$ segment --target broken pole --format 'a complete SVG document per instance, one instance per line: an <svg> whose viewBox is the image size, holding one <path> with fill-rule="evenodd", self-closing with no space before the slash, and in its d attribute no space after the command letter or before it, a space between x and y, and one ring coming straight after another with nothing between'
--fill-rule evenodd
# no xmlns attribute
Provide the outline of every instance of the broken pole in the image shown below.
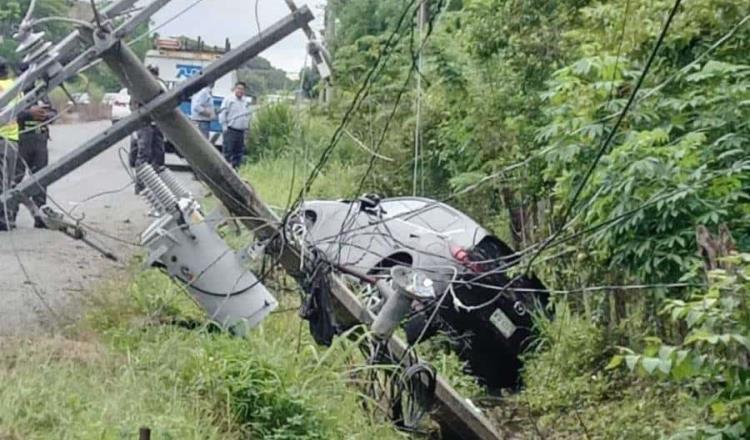
<svg viewBox="0 0 750 440"><path fill-rule="evenodd" d="M173 105L152 110L150 117L165 136L191 165L194 170L223 204L262 239L269 239L278 235L279 218L260 199L253 188L245 183L218 151L209 143L181 110ZM179 100L187 99L206 85L212 83L301 27L303 23L308 23L315 18L306 6L296 10L261 33L228 53L218 62L209 66L201 73L192 78L180 88ZM128 90L135 101L142 104L150 103L167 93L129 47L120 42L102 53L103 60ZM282 259L289 259L283 267L289 268L297 267L292 276L299 273L298 258L288 247L280 249ZM93 37L95 44L113 36L94 33Z"/></svg>
<svg viewBox="0 0 750 440"><path fill-rule="evenodd" d="M153 113L152 119L206 183L218 199L247 226L254 229L259 228L256 232L262 239L278 236L279 219L260 199L256 192L249 184L242 181L239 176L212 145L205 139L178 108L167 111ZM443 377L438 376L436 389L437 407L435 414L445 428L449 429L465 439L475 439L490 440L499 438L486 418L475 408L458 394ZM155 78L151 75L130 49L122 45L116 50L103 53L104 60L131 92L132 96L139 102L149 102L158 96L162 90ZM345 308L349 318L369 325L372 321L370 313L337 275L331 275L333 279L332 296ZM299 275L299 251L287 243L281 251L280 264L293 276ZM407 346L402 340L392 337L389 341L389 347L398 357L404 353ZM312 14L304 7L295 11L291 16L298 16L297 20L312 20ZM262 32L263 36L271 34L270 30Z"/></svg>

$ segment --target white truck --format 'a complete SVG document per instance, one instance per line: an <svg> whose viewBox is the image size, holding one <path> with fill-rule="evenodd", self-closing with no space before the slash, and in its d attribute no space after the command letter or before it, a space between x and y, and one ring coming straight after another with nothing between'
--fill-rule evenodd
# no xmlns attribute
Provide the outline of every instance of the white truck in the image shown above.
<svg viewBox="0 0 750 440"><path fill-rule="evenodd" d="M171 89L174 85L202 72L204 68L220 57L226 51L213 48L204 47L199 44L195 48L184 47L180 40L168 38L157 38L155 42L155 49L147 51L144 60L144 64L158 68L159 72L159 78L163 81L167 88ZM219 109L225 97L229 96L233 91L234 86L238 78L235 70L216 81L213 88L213 102L218 114ZM211 142L217 146L221 145L221 127L217 119L211 121L210 136ZM191 104L189 99L181 103L180 109L190 117ZM168 152L175 152L171 145L167 145Z"/></svg>

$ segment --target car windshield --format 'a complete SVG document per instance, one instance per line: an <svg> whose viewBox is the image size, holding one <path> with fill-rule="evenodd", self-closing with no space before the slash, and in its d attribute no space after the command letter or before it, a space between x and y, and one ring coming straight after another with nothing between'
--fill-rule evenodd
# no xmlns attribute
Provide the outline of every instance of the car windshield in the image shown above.
<svg viewBox="0 0 750 440"><path fill-rule="evenodd" d="M423 227L432 231L445 232L459 220L459 216L454 212L443 205L438 203L431 203L428 205L427 201L416 199L385 200L381 205L385 211L384 218L391 218L395 217L399 220Z"/></svg>

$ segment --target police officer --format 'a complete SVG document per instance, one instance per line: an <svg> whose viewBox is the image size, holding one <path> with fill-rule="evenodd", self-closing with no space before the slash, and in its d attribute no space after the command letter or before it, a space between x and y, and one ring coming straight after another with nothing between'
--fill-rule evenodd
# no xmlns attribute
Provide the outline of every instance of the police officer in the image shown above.
<svg viewBox="0 0 750 440"><path fill-rule="evenodd" d="M19 112L17 116L17 120L19 131L19 141L18 145L19 157L17 161L14 181L16 185L22 181L28 167L29 175L33 174L48 165L48 142L50 138L48 124L56 117L57 113L52 107L48 98L45 97L35 105ZM38 208L46 204L46 188L42 188L42 191L32 197L33 202ZM44 222L40 217L34 216L34 228L47 228ZM25 70L25 66L21 66L21 71Z"/></svg>
<svg viewBox="0 0 750 440"><path fill-rule="evenodd" d="M0 126L0 192L8 191L13 187L17 158L17 144L19 136L18 124L14 120ZM0 205L0 231L6 231L15 227L15 213L17 210L17 201L12 200L4 205ZM0 57L0 94L11 88L14 82L11 76L11 70L9 64L4 58Z"/></svg>

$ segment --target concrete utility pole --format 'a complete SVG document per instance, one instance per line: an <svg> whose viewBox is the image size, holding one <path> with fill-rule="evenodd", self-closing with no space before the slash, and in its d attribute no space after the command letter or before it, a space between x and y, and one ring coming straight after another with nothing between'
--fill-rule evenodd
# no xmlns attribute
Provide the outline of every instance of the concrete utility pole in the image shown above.
<svg viewBox="0 0 750 440"><path fill-rule="evenodd" d="M308 40L308 52L312 59L312 65L317 71L320 77L320 81L326 84L326 87L330 87L332 80L332 64L329 51L317 39L313 30L307 22L300 25ZM293 0L284 0L291 12L294 12L298 9ZM321 94L322 99L325 95Z"/></svg>
<svg viewBox="0 0 750 440"><path fill-rule="evenodd" d="M418 195L418 184L419 166L422 154L421 116L422 98L422 80L423 58L422 49L424 49L424 29L428 22L429 18L429 7L428 0L421 0L419 7L418 22L418 36L419 42L418 46L420 49L418 57L417 66L418 71L416 77L415 118L414 147L413 186L412 196Z"/></svg>
<svg viewBox="0 0 750 440"><path fill-rule="evenodd" d="M66 175L152 119L211 189L216 197L249 228L256 229L256 235L262 239L272 239L279 236L280 221L270 208L261 201L251 186L243 181L215 149L176 107L206 85L225 75L297 29L307 27L313 16L307 7L298 8L289 6L293 12L257 36L231 51L197 75L168 92L164 90L136 56L121 40L124 35L103 30L81 31L94 45L87 57L98 53L130 92L132 97L143 105L137 111L115 124L111 128L70 153L56 163L45 168L11 191L0 194L0 201L7 201L11 197L27 197ZM499 437L482 413L460 396L442 377L438 376L435 392L437 402L434 416L445 429L464 439L498 439ZM341 307L342 321L371 324L374 318L338 275L332 273L330 281L332 295ZM284 242L282 247L275 250L281 253L279 263L296 278L301 279L298 249L288 242ZM397 337L391 337L387 343L392 353L400 358L407 350L406 344ZM163 4L168 0L155 0L155 3Z"/></svg>
<svg viewBox="0 0 750 440"><path fill-rule="evenodd" d="M336 20L335 7L327 3L325 7L324 20L324 42L329 54L332 54L333 50L332 45L335 39L336 27ZM329 81L325 83L325 88L321 94L324 103L332 103L334 91L332 83Z"/></svg>

